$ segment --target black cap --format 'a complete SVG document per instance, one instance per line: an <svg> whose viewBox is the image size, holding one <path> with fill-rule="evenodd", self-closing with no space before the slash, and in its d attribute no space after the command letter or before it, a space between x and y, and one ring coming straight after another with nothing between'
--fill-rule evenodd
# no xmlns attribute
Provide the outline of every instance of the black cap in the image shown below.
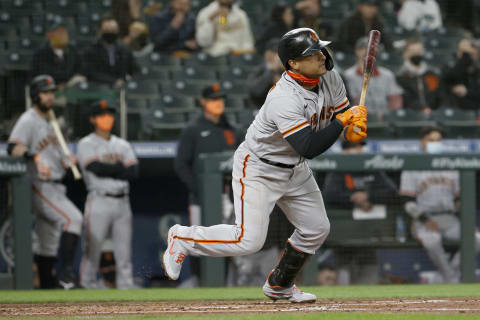
<svg viewBox="0 0 480 320"><path fill-rule="evenodd" d="M202 97L206 99L212 99L225 98L226 95L225 94L220 88L218 85L219 84L213 84L209 86L204 88L202 91Z"/></svg>
<svg viewBox="0 0 480 320"><path fill-rule="evenodd" d="M268 50L275 52L279 51L278 50L278 46L280 42L280 39L278 38L273 38L268 41L267 42L265 46L265 51Z"/></svg>
<svg viewBox="0 0 480 320"><path fill-rule="evenodd" d="M115 114L116 110L113 106L108 105L107 101L105 100L100 100L91 105L90 114L91 117L94 117L101 114L108 113Z"/></svg>
<svg viewBox="0 0 480 320"><path fill-rule="evenodd" d="M367 143L364 141L356 142L352 142L348 141L344 140L346 141L342 141L341 147L343 150L353 148L359 146L363 146Z"/></svg>

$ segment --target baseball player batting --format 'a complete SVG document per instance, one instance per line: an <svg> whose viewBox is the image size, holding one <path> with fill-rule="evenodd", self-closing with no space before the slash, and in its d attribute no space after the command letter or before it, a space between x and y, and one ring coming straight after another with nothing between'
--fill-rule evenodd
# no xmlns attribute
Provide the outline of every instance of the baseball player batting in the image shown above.
<svg viewBox="0 0 480 320"><path fill-rule="evenodd" d="M174 280L179 277L183 260L190 254L218 257L246 255L259 251L265 240L269 223L269 216L275 204L281 208L295 228L277 265L268 276L263 287L264 294L273 300L286 299L292 302L312 302L316 300L316 295L303 292L295 286L294 279L307 260L322 244L328 235L330 228L321 193L312 173L305 160L316 157L328 149L342 133L348 141L360 141L366 138L367 110L362 106L349 107L344 85L338 73L333 70L333 60L326 47L331 42L319 40L316 32L308 28L299 28L286 33L280 40L278 54L286 70L267 96L265 102L246 133L246 139L235 152L232 176L236 225L216 225L211 227L174 225L168 232L168 246L163 256L164 269L168 277ZM359 132L353 131L353 125L361 128Z"/></svg>
<svg viewBox="0 0 480 320"><path fill-rule="evenodd" d="M138 162L130 144L123 139L111 134L114 122L115 108L107 106L107 102L103 100L91 106L90 121L95 128L94 132L81 139L78 146L78 157L88 191L87 202L85 206L85 246L80 271L80 283L82 287L92 289L102 287L101 282L97 280L97 271L99 270L102 247L107 237L112 236L116 266L116 287L120 289L129 289L134 287L132 270L131 255L132 216L129 199L129 181L138 176Z"/></svg>
<svg viewBox="0 0 480 320"><path fill-rule="evenodd" d="M8 153L14 156L25 157L28 161L28 171L32 179L33 195L33 209L36 216L36 232L39 239L39 245L34 249L36 261L39 273L41 288L55 288L55 278L53 274L53 269L56 262L57 252L60 239L61 245L60 255L64 268L57 280L60 287L70 289L76 286L72 265L77 244L82 227L82 214L66 196L66 188L61 182L66 172L66 168L71 167L76 160L73 156L64 156L53 128L49 121L48 112L53 105L54 93L56 86L53 78L48 75L40 75L31 80L30 91L33 107L22 114L12 131L8 141Z"/></svg>

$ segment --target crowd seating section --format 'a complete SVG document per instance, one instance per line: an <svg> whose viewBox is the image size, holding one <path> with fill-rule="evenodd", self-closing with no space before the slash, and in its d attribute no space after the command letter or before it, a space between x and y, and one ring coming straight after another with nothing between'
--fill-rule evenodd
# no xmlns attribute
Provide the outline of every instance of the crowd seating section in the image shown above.
<svg viewBox="0 0 480 320"><path fill-rule="evenodd" d="M259 107L249 101L246 83L248 75L263 63L263 57L258 54L233 55L215 58L202 53L194 54L187 58L179 58L154 53L137 59L141 71L125 84L128 110L129 139L165 139L177 137L180 130L201 112L198 99L204 86L217 82L227 94L226 105L226 117L241 130L245 130ZM94 41L100 19L111 7L112 0L0 0L0 77L6 79L16 72L28 73L33 52L45 44L45 30L54 22L63 22L69 30L71 41L81 51ZM432 123L441 124L451 135L459 137L471 137L479 133L475 113L443 108L427 116L422 113L409 110L394 112L385 117L369 116L369 136L379 138L414 137L421 126ZM452 28L444 28L422 35L427 49L426 58L434 66L440 68L452 60L457 40L466 34L464 30ZM355 0L322 0L320 21L330 23L334 28L355 9ZM277 1L238 0L239 5L246 10L251 21L254 32L259 32L268 20L270 9ZM396 24L392 3L384 1L380 7L387 28L393 41L403 41L414 34L404 30ZM93 83L77 85L78 92L73 96L76 103L93 99L99 94L110 90ZM402 63L401 50L383 51L378 54L377 63L397 72ZM336 70L341 71L355 64L357 58L353 55L338 51L334 55ZM192 11L197 12L212 0L192 0ZM168 0L156 1L168 5ZM153 0L146 0L143 4L150 4ZM296 1L288 0L293 6Z"/></svg>

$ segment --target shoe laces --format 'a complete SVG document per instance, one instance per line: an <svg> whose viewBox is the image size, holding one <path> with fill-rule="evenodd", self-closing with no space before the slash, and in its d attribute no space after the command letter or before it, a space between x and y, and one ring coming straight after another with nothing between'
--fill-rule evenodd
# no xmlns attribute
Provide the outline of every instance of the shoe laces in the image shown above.
<svg viewBox="0 0 480 320"><path fill-rule="evenodd" d="M182 264L184 260L186 257L186 255L182 252L180 252L176 260L175 261L176 263L181 264Z"/></svg>

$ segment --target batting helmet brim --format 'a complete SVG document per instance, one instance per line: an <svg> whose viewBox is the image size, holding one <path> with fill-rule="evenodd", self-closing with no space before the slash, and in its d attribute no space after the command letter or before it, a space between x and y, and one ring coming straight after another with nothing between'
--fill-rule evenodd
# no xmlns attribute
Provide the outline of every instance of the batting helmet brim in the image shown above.
<svg viewBox="0 0 480 320"><path fill-rule="evenodd" d="M320 51L331 43L331 41L325 41L319 40L319 41L313 44L302 52L301 56L305 57L313 54L316 52Z"/></svg>

